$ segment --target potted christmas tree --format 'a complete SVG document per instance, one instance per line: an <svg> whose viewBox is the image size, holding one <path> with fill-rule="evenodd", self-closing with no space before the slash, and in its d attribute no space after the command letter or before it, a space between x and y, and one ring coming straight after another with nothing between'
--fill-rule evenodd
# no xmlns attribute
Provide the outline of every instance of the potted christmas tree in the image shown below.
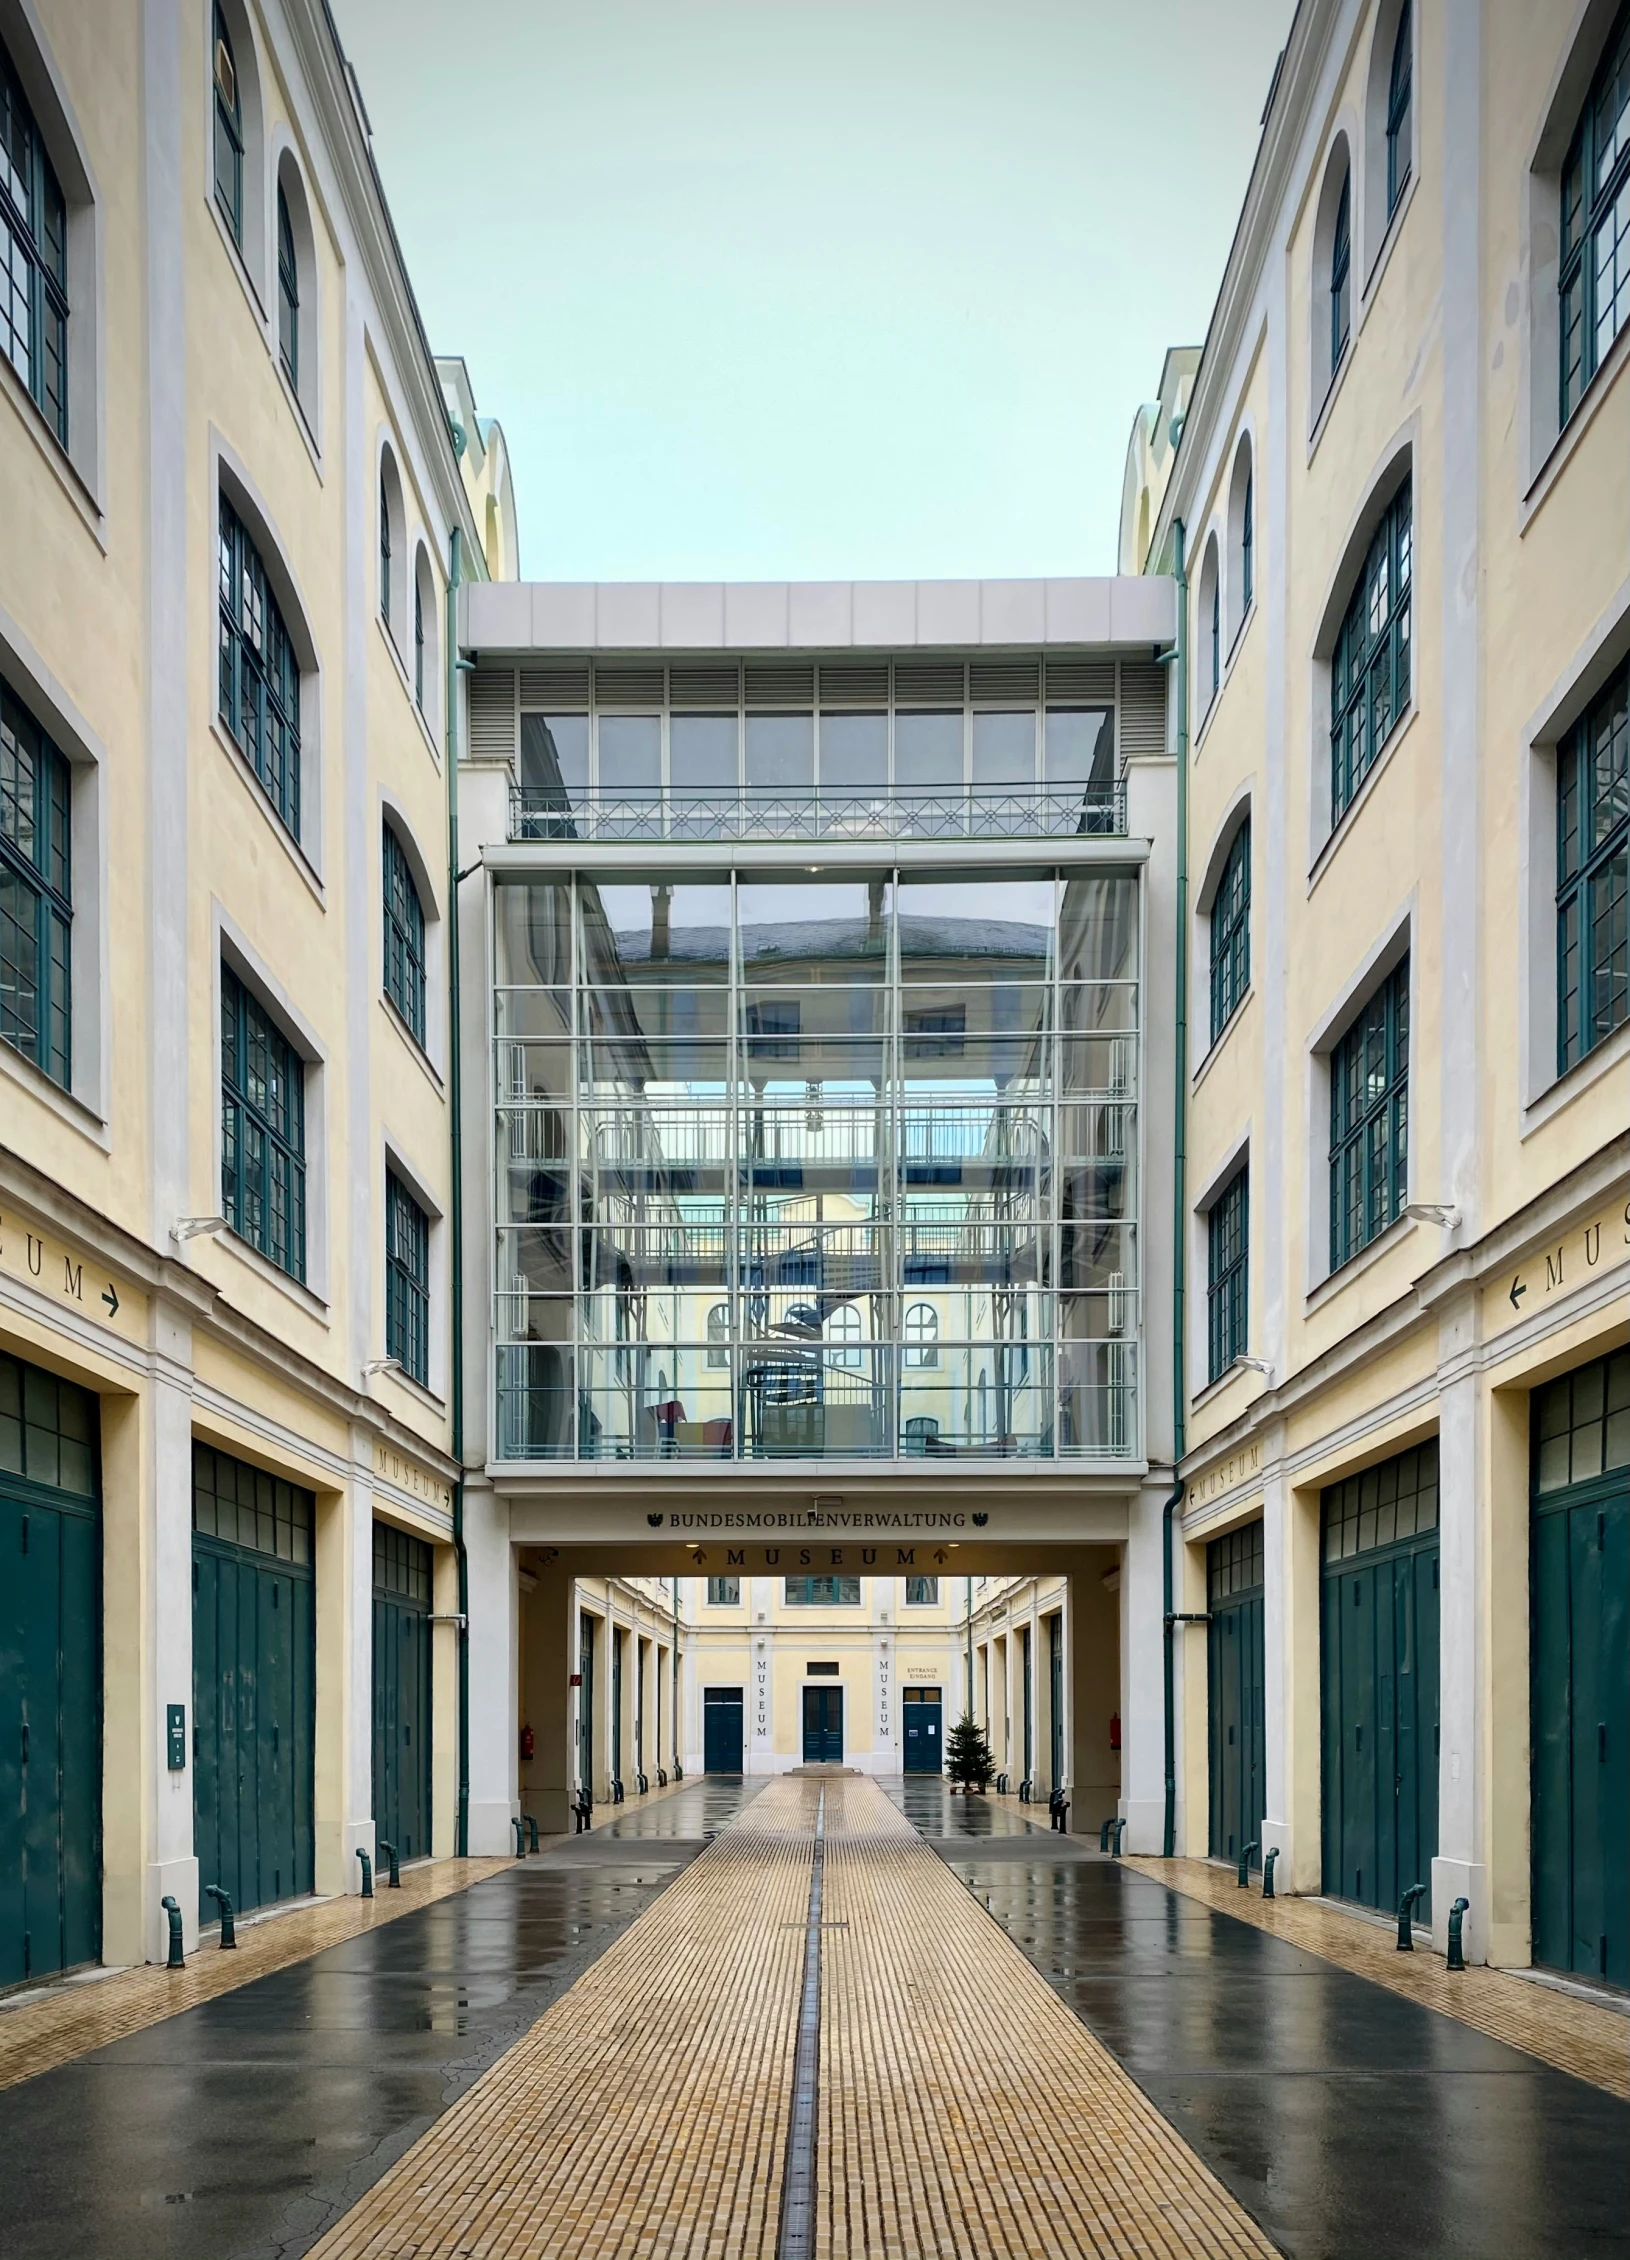
<svg viewBox="0 0 1630 2260"><path fill-rule="evenodd" d="M946 1770L954 1790L959 1785L966 1795L977 1789L983 1794L994 1775L994 1760L986 1735L970 1712L965 1712L952 1729L947 1743Z"/></svg>

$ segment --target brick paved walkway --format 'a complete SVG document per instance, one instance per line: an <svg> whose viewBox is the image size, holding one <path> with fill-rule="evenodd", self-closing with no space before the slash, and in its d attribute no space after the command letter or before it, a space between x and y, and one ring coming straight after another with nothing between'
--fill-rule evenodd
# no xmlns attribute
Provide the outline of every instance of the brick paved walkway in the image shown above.
<svg viewBox="0 0 1630 2260"><path fill-rule="evenodd" d="M817 2252L831 2260L954 2254L969 2260L1074 2260L1075 2255L1270 2256L1274 2248L872 1782L779 1781L756 1800L605 1955L314 2249L318 2260L594 2259L630 2254L764 2260L774 2253L817 1799L827 1796Z"/></svg>

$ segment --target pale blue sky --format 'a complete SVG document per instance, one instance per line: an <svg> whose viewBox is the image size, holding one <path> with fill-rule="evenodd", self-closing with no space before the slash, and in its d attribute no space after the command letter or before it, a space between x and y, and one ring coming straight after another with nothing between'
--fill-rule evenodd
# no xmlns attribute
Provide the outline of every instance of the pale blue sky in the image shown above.
<svg viewBox="0 0 1630 2260"><path fill-rule="evenodd" d="M1113 570L1122 463L1135 406L1153 391L1166 345L1202 339L1240 206L1292 0L1285 0L630 0L333 0L373 123L376 153L433 346L466 355L481 412L502 420L515 464L524 572L531 578L821 578L1059 574Z"/></svg>

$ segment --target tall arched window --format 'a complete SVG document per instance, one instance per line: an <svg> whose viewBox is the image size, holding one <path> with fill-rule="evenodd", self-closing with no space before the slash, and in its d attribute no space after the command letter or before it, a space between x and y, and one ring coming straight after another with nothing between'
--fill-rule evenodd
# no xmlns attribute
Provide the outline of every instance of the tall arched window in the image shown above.
<svg viewBox="0 0 1630 2260"><path fill-rule="evenodd" d="M1411 170L1412 118L1412 13L1410 0L1405 0L1395 37L1390 68L1386 135L1387 211L1389 220L1400 200Z"/></svg>
<svg viewBox="0 0 1630 2260"><path fill-rule="evenodd" d="M422 713L425 699L425 635L422 585L416 574L413 596L414 641L414 679L415 701Z"/></svg>
<svg viewBox="0 0 1630 2260"><path fill-rule="evenodd" d="M63 447L68 441L67 336L67 221L65 200L35 120L4 51L0 47L0 284L0 346Z"/></svg>
<svg viewBox="0 0 1630 2260"><path fill-rule="evenodd" d="M904 1323L904 1365L910 1369L926 1369L938 1366L939 1317L935 1307L925 1302L917 1302L907 1307Z"/></svg>
<svg viewBox="0 0 1630 2260"><path fill-rule="evenodd" d="M391 518L391 499L386 465L382 460L379 487L379 595L380 615L389 629L392 622L392 562L393 552Z"/></svg>
<svg viewBox="0 0 1630 2260"><path fill-rule="evenodd" d="M707 1349L707 1364L710 1368L727 1369L730 1363L729 1348L729 1313L727 1303L721 1302L711 1306L706 1319Z"/></svg>
<svg viewBox="0 0 1630 2260"><path fill-rule="evenodd" d="M1406 478L1376 529L1347 607L1332 657L1332 748L1331 825L1337 824L1410 701L1411 691L1412 485Z"/></svg>
<svg viewBox="0 0 1630 2260"><path fill-rule="evenodd" d="M847 1368L859 1367L862 1362L862 1323L860 1313L852 1303L844 1303L832 1312L826 1323L825 1331L830 1350L830 1363Z"/></svg>
<svg viewBox="0 0 1630 2260"><path fill-rule="evenodd" d="M243 244L244 129L240 85L233 45L219 6L213 16L214 172L215 196L236 243Z"/></svg>
<svg viewBox="0 0 1630 2260"><path fill-rule="evenodd" d="M221 721L250 764L282 822L297 841L300 836L300 672L293 646L258 550L230 502L222 494L219 504L218 551L219 638L218 708Z"/></svg>
<svg viewBox="0 0 1630 2260"><path fill-rule="evenodd" d="M297 396L299 391L300 355L299 321L300 313L299 275L293 225L286 193L280 183L277 193L279 351L283 368Z"/></svg>
<svg viewBox="0 0 1630 2260"><path fill-rule="evenodd" d="M1350 335L1351 309L1351 208L1349 175L1342 180L1332 236L1329 281L1330 330L1330 366L1332 374L1339 365Z"/></svg>
<svg viewBox="0 0 1630 2260"><path fill-rule="evenodd" d="M1215 1043L1240 1003L1250 980L1249 925L1251 861L1251 828L1248 816L1237 830L1216 889L1210 916L1210 971L1211 1041Z"/></svg>
<svg viewBox="0 0 1630 2260"><path fill-rule="evenodd" d="M1560 326L1561 360L1561 420L1565 425L1630 312L1630 10L1621 12L1588 94L1563 167L1561 193Z"/></svg>
<svg viewBox="0 0 1630 2260"><path fill-rule="evenodd" d="M1237 637L1251 608L1254 591L1254 501L1252 441L1248 434L1242 436L1237 447L1230 482L1228 510L1228 632L1230 647Z"/></svg>
<svg viewBox="0 0 1630 2260"><path fill-rule="evenodd" d="M1200 652L1199 679L1199 706L1202 717L1208 712L1220 686L1221 672L1221 574L1217 539L1213 534L1207 541L1202 561L1198 591Z"/></svg>
<svg viewBox="0 0 1630 2260"><path fill-rule="evenodd" d="M417 1042L423 1047L426 1033L426 924L423 906L408 858L394 829L386 822L383 831L384 954L385 991Z"/></svg>

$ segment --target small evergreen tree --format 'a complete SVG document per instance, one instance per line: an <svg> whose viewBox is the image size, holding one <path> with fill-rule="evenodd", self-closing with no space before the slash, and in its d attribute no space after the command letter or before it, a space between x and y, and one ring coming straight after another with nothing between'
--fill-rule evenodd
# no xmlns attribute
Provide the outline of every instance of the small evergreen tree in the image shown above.
<svg viewBox="0 0 1630 2260"><path fill-rule="evenodd" d="M952 1728L947 1744L946 1769L954 1788L959 1784L967 1795L977 1788L983 1794L994 1776L994 1760L986 1735L970 1712L966 1712Z"/></svg>

